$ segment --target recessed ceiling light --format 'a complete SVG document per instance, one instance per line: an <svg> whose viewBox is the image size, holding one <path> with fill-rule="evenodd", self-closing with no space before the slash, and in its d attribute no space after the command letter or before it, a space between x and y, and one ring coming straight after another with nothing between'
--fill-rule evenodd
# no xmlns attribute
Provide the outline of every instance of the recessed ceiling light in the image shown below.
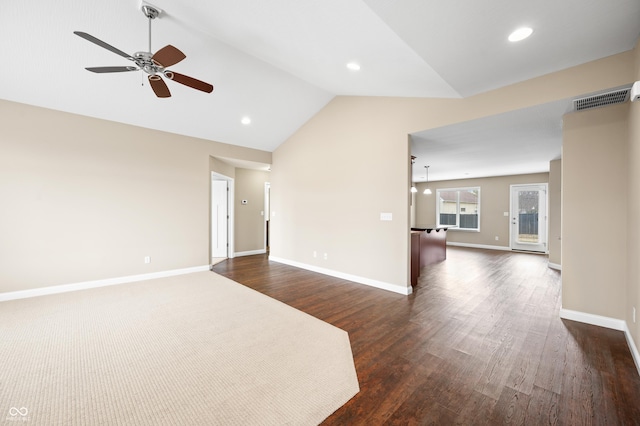
<svg viewBox="0 0 640 426"><path fill-rule="evenodd" d="M346 65L349 70L354 71L359 71L361 67L360 66L358 63L354 62L351 62Z"/></svg>
<svg viewBox="0 0 640 426"><path fill-rule="evenodd" d="M520 41L525 39L531 35L533 31L531 28L527 27L522 27L517 29L509 35L508 40L512 42L515 42Z"/></svg>
<svg viewBox="0 0 640 426"><path fill-rule="evenodd" d="M251 123L251 119L250 118L245 116L241 119L241 123L244 125L249 125Z"/></svg>

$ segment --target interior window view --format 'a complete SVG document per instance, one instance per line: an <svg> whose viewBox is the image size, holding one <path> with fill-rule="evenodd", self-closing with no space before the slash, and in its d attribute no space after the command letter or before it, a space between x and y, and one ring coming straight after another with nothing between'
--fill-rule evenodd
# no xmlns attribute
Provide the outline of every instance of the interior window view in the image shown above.
<svg viewBox="0 0 640 426"><path fill-rule="evenodd" d="M437 208L437 218L439 226L446 225L459 229L474 230L479 230L479 218L480 188L469 188L467 189L438 189L436 197L438 201L436 206Z"/></svg>
<svg viewBox="0 0 640 426"><path fill-rule="evenodd" d="M0 423L39 425L608 425L640 425L640 221L640 0L539 1L528 4L503 0L477 2L356 0L291 1L217 0L208 2L75 0L55 1L4 2L0 10L0 49L4 56L0 101Z"/></svg>

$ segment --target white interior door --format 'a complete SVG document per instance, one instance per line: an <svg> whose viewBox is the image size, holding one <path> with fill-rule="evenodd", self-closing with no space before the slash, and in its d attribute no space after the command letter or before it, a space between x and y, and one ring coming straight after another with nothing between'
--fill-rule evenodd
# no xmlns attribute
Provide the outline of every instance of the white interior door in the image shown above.
<svg viewBox="0 0 640 426"><path fill-rule="evenodd" d="M547 184L537 184L533 185L511 185L511 210L510 214L511 238L511 248L515 250L520 250L540 252L547 252Z"/></svg>
<svg viewBox="0 0 640 426"><path fill-rule="evenodd" d="M225 180L212 180L212 227L211 250L213 258L228 257L228 219L229 215L228 210L228 182Z"/></svg>

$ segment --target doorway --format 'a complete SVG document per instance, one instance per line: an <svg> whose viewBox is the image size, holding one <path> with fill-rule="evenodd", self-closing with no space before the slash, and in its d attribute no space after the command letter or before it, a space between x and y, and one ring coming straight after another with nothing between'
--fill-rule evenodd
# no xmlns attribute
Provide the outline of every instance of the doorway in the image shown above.
<svg viewBox="0 0 640 426"><path fill-rule="evenodd" d="M230 258L234 257L233 212L233 179L225 176L217 174L212 172L211 177L211 264L215 263L222 258Z"/></svg>
<svg viewBox="0 0 640 426"><path fill-rule="evenodd" d="M267 254L269 254L270 248L270 183L265 181L265 188L264 186L265 191L264 198L264 215L265 223L264 221L265 227L264 231L265 239L265 250Z"/></svg>
<svg viewBox="0 0 640 426"><path fill-rule="evenodd" d="M544 184L511 185L510 238L511 250L517 250L547 253L547 188L548 184Z"/></svg>

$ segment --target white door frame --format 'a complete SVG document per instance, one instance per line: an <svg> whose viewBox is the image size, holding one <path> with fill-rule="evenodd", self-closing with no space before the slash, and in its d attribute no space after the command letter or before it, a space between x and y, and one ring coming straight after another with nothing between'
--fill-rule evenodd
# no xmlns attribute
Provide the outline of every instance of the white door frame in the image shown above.
<svg viewBox="0 0 640 426"><path fill-rule="evenodd" d="M222 180L227 181L228 187L228 215L227 228L228 242L227 257L232 259L235 255L234 236L234 179L224 175L213 172L211 172L211 181L217 180L218 181ZM217 225L213 223L214 219L213 210L213 183L211 186L210 225L210 255L213 253L214 231Z"/></svg>
<svg viewBox="0 0 640 426"><path fill-rule="evenodd" d="M513 250L519 250L548 253L548 183L539 183L537 184L516 184L510 185L510 212L509 222L510 248ZM515 240L519 230L514 229L519 226L519 213L517 210L517 199L514 199L514 191L527 188L534 190L539 190L544 194L540 203L541 207L538 213L538 219L539 243L533 243L519 242Z"/></svg>
<svg viewBox="0 0 640 426"><path fill-rule="evenodd" d="M265 182L264 187L265 192L264 195L264 246L265 252L267 247L267 224L270 219L270 186L271 188L270 182ZM270 234L270 228L269 231Z"/></svg>
<svg viewBox="0 0 640 426"><path fill-rule="evenodd" d="M228 202L229 195L228 186L228 180L214 179L211 182L212 186L211 205L211 255L212 259L228 257Z"/></svg>

